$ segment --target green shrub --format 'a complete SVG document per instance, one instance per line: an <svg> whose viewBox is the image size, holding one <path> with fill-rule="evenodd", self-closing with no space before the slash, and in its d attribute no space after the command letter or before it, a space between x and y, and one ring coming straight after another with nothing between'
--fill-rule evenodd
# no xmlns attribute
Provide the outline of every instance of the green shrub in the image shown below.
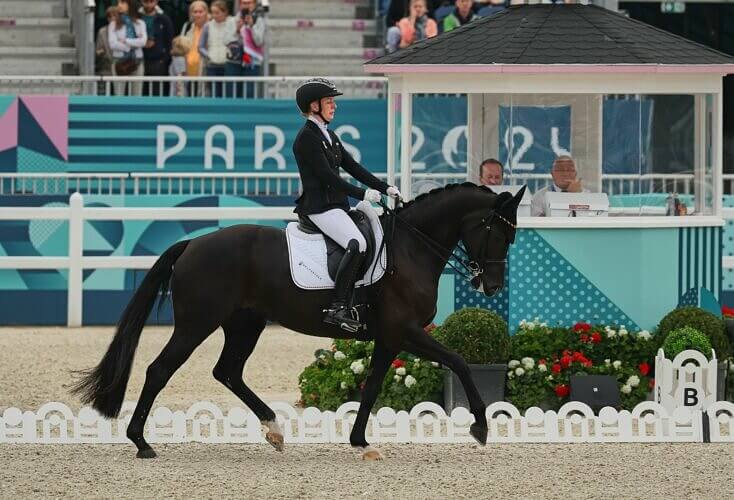
<svg viewBox="0 0 734 500"><path fill-rule="evenodd" d="M456 352L462 356L467 363L478 364L507 363L510 353L510 341L507 323L497 314L491 311L478 308L464 308L449 315L441 326L434 331L434 336L447 348Z"/></svg>
<svg viewBox="0 0 734 500"><path fill-rule="evenodd" d="M360 400L362 388L365 383L375 343L348 340L335 340L331 350L321 349L316 352L316 360L299 375L299 388L301 392L301 404L306 407L313 406L323 410L335 410L345 402ZM382 388L372 411L376 411L385 406L398 410L410 410L417 404L424 401L442 402L443 374L437 363L422 360L407 353L401 353L391 365L385 377Z"/></svg>
<svg viewBox="0 0 734 500"><path fill-rule="evenodd" d="M716 353L718 359L725 359L731 355L731 350L729 341L726 335L725 326L722 320L715 315L698 307L682 307L674 310L669 313L663 318L658 326L658 336L663 344L668 335L674 330L687 326L696 329L707 337Z"/></svg>
<svg viewBox="0 0 734 500"><path fill-rule="evenodd" d="M692 349L702 353L709 359L711 359L711 353L712 345L708 338L701 332L691 327L683 327L670 332L667 336L663 344L663 349L666 357L672 359L681 352L685 350Z"/></svg>

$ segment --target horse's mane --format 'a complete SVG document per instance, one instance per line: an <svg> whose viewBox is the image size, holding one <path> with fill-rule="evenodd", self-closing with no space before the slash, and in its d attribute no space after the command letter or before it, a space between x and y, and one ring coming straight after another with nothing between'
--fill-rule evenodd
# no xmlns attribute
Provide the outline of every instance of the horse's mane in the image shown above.
<svg viewBox="0 0 734 500"><path fill-rule="evenodd" d="M495 193L490 188L482 185L478 185L470 182L466 182L462 183L449 184L443 187L435 188L418 196L399 207L395 208L395 213L399 214L403 211L409 209L415 205L419 205L434 195L448 191L464 189L479 190L491 193Z"/></svg>

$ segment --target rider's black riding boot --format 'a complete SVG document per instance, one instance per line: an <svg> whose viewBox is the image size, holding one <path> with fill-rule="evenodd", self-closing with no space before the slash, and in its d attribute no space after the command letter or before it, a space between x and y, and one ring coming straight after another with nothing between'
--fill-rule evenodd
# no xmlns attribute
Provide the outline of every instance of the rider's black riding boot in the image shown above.
<svg viewBox="0 0 734 500"><path fill-rule="evenodd" d="M353 317L352 312L352 298L354 286L357 279L359 270L364 260L365 256L365 252L359 252L359 246L357 240L353 239L348 242L347 248L338 268L336 275L335 286L335 294L331 306L326 311L324 322L337 325L344 330L351 332L356 332L364 328L362 323Z"/></svg>

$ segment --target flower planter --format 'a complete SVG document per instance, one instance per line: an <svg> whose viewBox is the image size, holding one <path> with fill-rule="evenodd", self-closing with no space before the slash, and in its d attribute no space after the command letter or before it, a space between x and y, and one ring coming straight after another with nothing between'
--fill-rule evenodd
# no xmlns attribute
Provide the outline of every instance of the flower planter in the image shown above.
<svg viewBox="0 0 734 500"><path fill-rule="evenodd" d="M507 370L507 364L469 364L472 377L477 387L485 405L504 400L505 382ZM444 409L448 412L459 406L469 408L468 399L461 383L457 375L450 370L445 368L444 371Z"/></svg>

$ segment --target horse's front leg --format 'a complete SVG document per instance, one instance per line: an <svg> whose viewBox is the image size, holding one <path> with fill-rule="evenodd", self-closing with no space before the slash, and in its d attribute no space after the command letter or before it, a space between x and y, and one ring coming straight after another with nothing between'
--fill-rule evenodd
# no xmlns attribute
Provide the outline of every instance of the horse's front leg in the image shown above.
<svg viewBox="0 0 734 500"><path fill-rule="evenodd" d="M350 442L352 446L362 448L362 458L365 460L381 460L382 456L379 451L368 444L365 437L365 432L370 412L374 404L381 389L385 375L391 363L398 352L387 348L382 341L376 340L368 374L363 391L360 405L350 437Z"/></svg>
<svg viewBox="0 0 734 500"><path fill-rule="evenodd" d="M487 440L487 432L486 407L473 380L468 366L462 356L449 350L419 327L412 327L405 340L405 349L422 358L437 362L447 366L458 376L467 395L470 407L470 412L475 416L475 421L470 428L470 433L480 444L485 445Z"/></svg>

